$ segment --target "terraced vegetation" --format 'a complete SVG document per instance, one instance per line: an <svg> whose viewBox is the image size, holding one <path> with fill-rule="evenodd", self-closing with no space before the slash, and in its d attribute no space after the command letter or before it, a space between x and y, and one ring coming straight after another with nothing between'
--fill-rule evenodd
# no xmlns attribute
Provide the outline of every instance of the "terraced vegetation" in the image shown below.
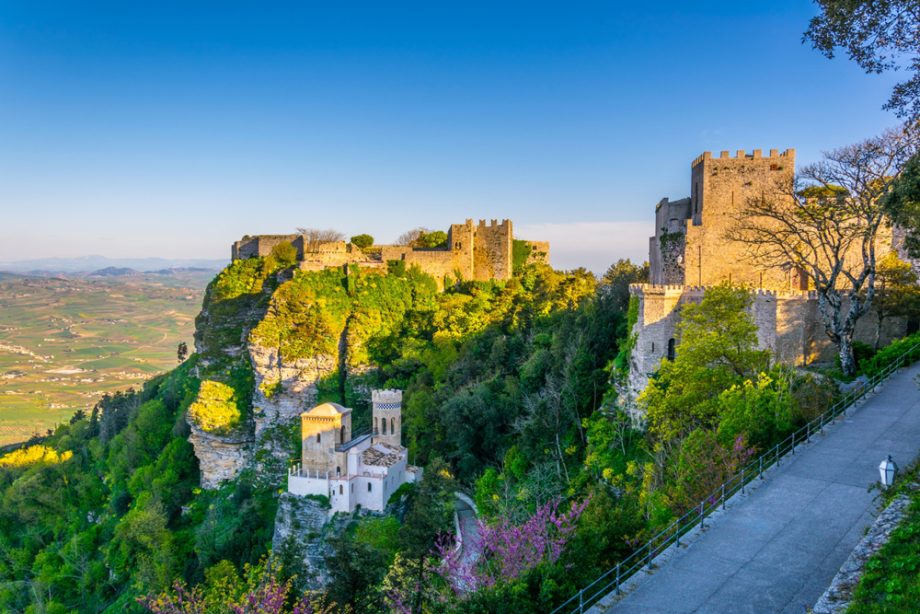
<svg viewBox="0 0 920 614"><path fill-rule="evenodd" d="M0 445L23 440L69 418L78 409L89 410L104 394L132 387L176 365L176 346L181 340L191 344L195 317L200 307L204 287L214 273L204 271L188 271L165 275L155 274L103 277L82 276L62 277L0 276Z"/></svg>

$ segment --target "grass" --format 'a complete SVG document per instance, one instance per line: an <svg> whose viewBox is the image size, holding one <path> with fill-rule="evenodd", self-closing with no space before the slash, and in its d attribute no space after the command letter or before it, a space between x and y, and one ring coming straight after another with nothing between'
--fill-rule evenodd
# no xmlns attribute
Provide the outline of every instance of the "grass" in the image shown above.
<svg viewBox="0 0 920 614"><path fill-rule="evenodd" d="M104 393L136 386L154 374L168 370L176 364L176 346L181 340L192 346L194 318L200 308L204 288L212 273L185 274L182 278L150 275L127 278L56 278L16 277L0 279L0 445L25 439L66 420L78 409L89 410Z"/></svg>
<svg viewBox="0 0 920 614"><path fill-rule="evenodd" d="M899 526L892 532L888 542L867 561L864 573L854 593L853 601L847 612L853 614L866 614L904 612L920 612L920 490L910 488L920 479L920 461L899 478L900 486L887 494L884 499L889 500L900 493L909 493L911 502Z"/></svg>

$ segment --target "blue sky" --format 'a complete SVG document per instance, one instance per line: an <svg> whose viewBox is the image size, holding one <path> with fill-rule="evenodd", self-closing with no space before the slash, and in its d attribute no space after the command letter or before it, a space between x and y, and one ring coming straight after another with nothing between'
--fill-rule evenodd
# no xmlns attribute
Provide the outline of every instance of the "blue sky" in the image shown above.
<svg viewBox="0 0 920 614"><path fill-rule="evenodd" d="M881 108L897 75L867 76L844 58L828 61L800 40L814 9L812 2L658 2L647 7L625 2L433 2L57 2L0 0L0 260L93 254L112 256L227 257L230 243L243 234L292 232L297 226L333 227L349 235L367 231L383 243L418 225L439 228L467 218L511 218L520 237L552 240L554 265L602 270L617 257L645 258L656 201L688 195L689 162L703 150L796 148L799 165L818 159L821 151L870 136L897 122Z"/></svg>

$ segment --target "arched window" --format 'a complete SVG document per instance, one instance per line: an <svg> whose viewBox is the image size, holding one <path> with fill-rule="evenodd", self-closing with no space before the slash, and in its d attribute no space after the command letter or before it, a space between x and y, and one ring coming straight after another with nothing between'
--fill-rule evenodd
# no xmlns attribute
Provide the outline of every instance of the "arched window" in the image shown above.
<svg viewBox="0 0 920 614"><path fill-rule="evenodd" d="M337 466L336 469L336 475L339 476L341 475L341 471L340 466Z"/></svg>
<svg viewBox="0 0 920 614"><path fill-rule="evenodd" d="M379 433L379 418L374 417L374 433L375 435Z"/></svg>
<svg viewBox="0 0 920 614"><path fill-rule="evenodd" d="M392 417L391 420L391 434L395 434L395 417Z"/></svg>
<svg viewBox="0 0 920 614"><path fill-rule="evenodd" d="M345 427L343 424L340 429L340 442L343 443L345 442Z"/></svg>
<svg viewBox="0 0 920 614"><path fill-rule="evenodd" d="M342 495L343 493L343 487L340 483L339 488L339 494Z"/></svg>
<svg viewBox="0 0 920 614"><path fill-rule="evenodd" d="M675 346L675 342L674 338L670 338L668 342L667 356L667 360L672 361L675 359L676 353Z"/></svg>
<svg viewBox="0 0 920 614"><path fill-rule="evenodd" d="M368 482L367 487L368 492L372 492L372 483L370 482Z"/></svg>
<svg viewBox="0 0 920 614"><path fill-rule="evenodd" d="M385 418L381 420L381 425L382 429L381 432L382 435L386 435L386 422Z"/></svg>
<svg viewBox="0 0 920 614"><path fill-rule="evenodd" d="M316 441L317 443L321 443L321 433L317 433L316 436Z"/></svg>

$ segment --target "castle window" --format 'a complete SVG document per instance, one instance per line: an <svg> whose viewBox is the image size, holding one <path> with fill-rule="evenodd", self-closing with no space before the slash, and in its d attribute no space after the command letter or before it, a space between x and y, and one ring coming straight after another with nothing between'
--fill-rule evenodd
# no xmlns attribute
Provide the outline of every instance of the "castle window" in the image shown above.
<svg viewBox="0 0 920 614"><path fill-rule="evenodd" d="M321 443L321 433L317 433L316 437L316 441L317 443Z"/></svg>
<svg viewBox="0 0 920 614"><path fill-rule="evenodd" d="M391 418L391 431L390 429L391 434L395 434L395 418Z"/></svg>
<svg viewBox="0 0 920 614"><path fill-rule="evenodd" d="M340 466L337 466L336 469L336 475L339 476L341 475L341 471Z"/></svg>
<svg viewBox="0 0 920 614"><path fill-rule="evenodd" d="M368 482L367 487L368 492L372 492L372 483L370 482Z"/></svg>
<svg viewBox="0 0 920 614"><path fill-rule="evenodd" d="M381 434L386 435L386 422L385 418L381 420Z"/></svg>
<svg viewBox="0 0 920 614"><path fill-rule="evenodd" d="M668 342L667 355L667 360L672 361L674 360L676 355L675 342L674 338L670 338Z"/></svg>
<svg viewBox="0 0 920 614"><path fill-rule="evenodd" d="M462 246L461 242L456 242L455 244L455 248L456 250L460 250L462 247Z"/></svg>
<svg viewBox="0 0 920 614"><path fill-rule="evenodd" d="M339 488L339 494L342 495L344 491L343 492L343 487L340 483Z"/></svg>
<svg viewBox="0 0 920 614"><path fill-rule="evenodd" d="M345 442L345 427L343 424L340 429L340 442L343 443Z"/></svg>

